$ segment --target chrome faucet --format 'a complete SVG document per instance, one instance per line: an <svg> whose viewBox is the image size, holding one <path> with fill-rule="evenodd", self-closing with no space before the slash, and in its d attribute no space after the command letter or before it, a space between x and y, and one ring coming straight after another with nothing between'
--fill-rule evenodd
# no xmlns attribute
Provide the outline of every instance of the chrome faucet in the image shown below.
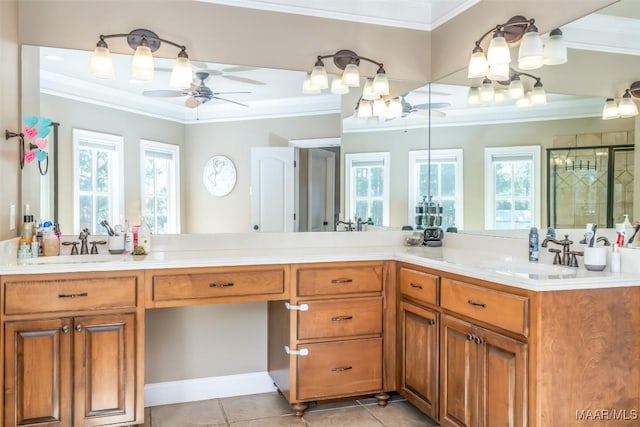
<svg viewBox="0 0 640 427"><path fill-rule="evenodd" d="M84 228L80 233L78 237L81 243L81 247L80 251L80 255L89 254L87 239L90 234L88 230L88 228Z"/></svg>

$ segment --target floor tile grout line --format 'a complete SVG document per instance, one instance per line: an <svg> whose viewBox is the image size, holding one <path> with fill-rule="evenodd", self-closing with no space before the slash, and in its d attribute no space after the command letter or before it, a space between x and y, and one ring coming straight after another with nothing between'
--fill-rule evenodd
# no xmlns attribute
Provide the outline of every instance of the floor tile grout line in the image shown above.
<svg viewBox="0 0 640 427"><path fill-rule="evenodd" d="M231 424L230 423L223 405L221 399L216 399L218 403L221 410L222 414L224 418L225 424L227 427Z"/></svg>

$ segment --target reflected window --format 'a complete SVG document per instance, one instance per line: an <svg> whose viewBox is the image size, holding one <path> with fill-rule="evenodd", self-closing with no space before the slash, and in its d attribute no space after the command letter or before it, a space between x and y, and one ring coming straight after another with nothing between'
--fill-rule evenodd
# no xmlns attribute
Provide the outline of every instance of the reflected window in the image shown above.
<svg viewBox="0 0 640 427"><path fill-rule="evenodd" d="M180 233L180 204L179 189L180 185L179 178L179 147L176 145L144 140L141 140L141 176L140 180L142 184L141 197L142 214L153 234Z"/></svg>
<svg viewBox="0 0 640 427"><path fill-rule="evenodd" d="M390 155L387 151L379 153L361 153L345 155L346 167L346 193L347 206L346 221L353 221L356 216L364 221L370 218L374 225L389 226L389 167Z"/></svg>
<svg viewBox="0 0 640 427"><path fill-rule="evenodd" d="M485 229L527 229L534 226L540 227L539 213L540 187L540 146L523 146L514 147L485 148Z"/></svg>
<svg viewBox="0 0 640 427"><path fill-rule="evenodd" d="M78 234L82 229L88 228L91 234L105 234L106 230L99 224L104 220L108 221L112 226L121 223L124 215L123 138L119 136L77 129L73 129L74 165L74 233Z"/></svg>
<svg viewBox="0 0 640 427"><path fill-rule="evenodd" d="M409 220L408 224L421 229L426 222L421 214L424 202L428 201L429 191L431 191L432 200L443 207L442 229L454 226L463 229L463 149L443 149L441 150L431 150L430 156L428 150L417 150L409 152ZM429 157L431 162L431 167L429 168Z"/></svg>

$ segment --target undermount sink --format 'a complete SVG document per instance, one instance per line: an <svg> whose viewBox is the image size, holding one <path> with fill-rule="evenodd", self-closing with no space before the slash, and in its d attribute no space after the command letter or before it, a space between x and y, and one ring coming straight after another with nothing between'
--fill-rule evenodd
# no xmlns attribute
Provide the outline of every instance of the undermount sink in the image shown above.
<svg viewBox="0 0 640 427"><path fill-rule="evenodd" d="M567 278L576 276L576 269L564 266L544 264L535 263L513 262L486 262L478 264L478 267L499 273L512 275L523 276L534 279Z"/></svg>
<svg viewBox="0 0 640 427"><path fill-rule="evenodd" d="M31 258L20 260L20 263L27 265L40 265L63 264L88 263L120 262L130 260L132 256L128 255L95 254L90 254L86 255L66 255Z"/></svg>

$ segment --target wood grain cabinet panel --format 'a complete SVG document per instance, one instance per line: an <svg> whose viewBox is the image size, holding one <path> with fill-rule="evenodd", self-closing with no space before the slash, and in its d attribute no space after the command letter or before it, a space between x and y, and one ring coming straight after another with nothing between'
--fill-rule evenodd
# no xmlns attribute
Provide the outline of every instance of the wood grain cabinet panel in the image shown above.
<svg viewBox="0 0 640 427"><path fill-rule="evenodd" d="M438 289L440 277L434 275L404 267L401 267L399 271L399 283L400 293L404 296L417 300L418 302L436 305L438 302Z"/></svg>
<svg viewBox="0 0 640 427"><path fill-rule="evenodd" d="M374 297L372 298L308 302L308 311L298 311L298 339L302 340L307 339L333 338L375 334L382 334L382 297Z"/></svg>
<svg viewBox="0 0 640 427"><path fill-rule="evenodd" d="M382 266L376 265L374 266L362 266L334 268L302 268L298 270L297 285L297 291L299 296L304 296L340 295L367 292L382 292Z"/></svg>

